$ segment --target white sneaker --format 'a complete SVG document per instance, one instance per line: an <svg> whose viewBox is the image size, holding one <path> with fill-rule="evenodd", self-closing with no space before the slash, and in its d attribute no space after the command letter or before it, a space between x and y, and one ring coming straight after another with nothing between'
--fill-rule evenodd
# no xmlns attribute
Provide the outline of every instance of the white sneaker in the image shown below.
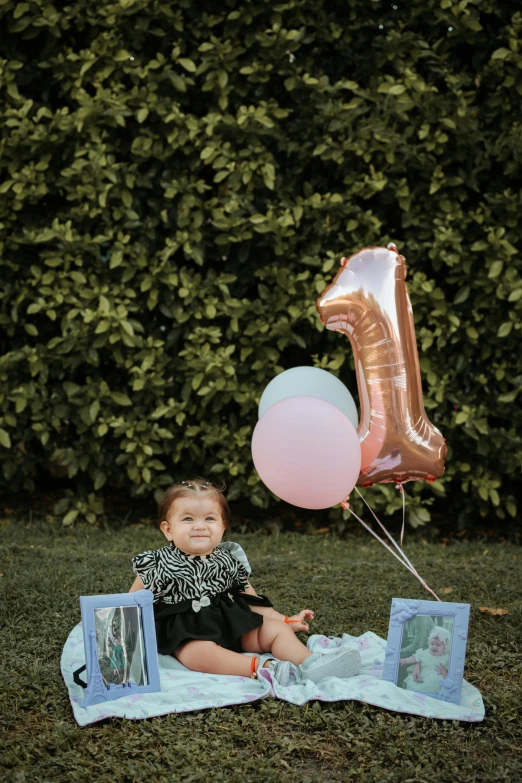
<svg viewBox="0 0 522 783"><path fill-rule="evenodd" d="M286 687L300 682L301 678L299 674L299 667L291 662L272 659L266 667L263 667L268 670L272 676L281 686ZM258 670L258 677L259 675L259 668Z"/></svg>
<svg viewBox="0 0 522 783"><path fill-rule="evenodd" d="M329 677L348 678L357 675L360 669L361 659L358 651L344 648L328 654L314 653L307 658L297 667L300 675L303 680L310 680L315 683L317 683Z"/></svg>

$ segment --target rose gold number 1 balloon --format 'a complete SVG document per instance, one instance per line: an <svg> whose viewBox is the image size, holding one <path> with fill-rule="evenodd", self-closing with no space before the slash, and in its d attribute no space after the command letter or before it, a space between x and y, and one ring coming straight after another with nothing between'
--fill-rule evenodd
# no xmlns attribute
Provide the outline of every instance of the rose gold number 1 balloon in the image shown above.
<svg viewBox="0 0 522 783"><path fill-rule="evenodd" d="M424 408L412 309L405 281L406 273L405 260L393 244L387 247L365 248L349 258L341 259L341 269L316 302L323 324L329 329L346 334L350 340L354 354L361 409L361 418L358 430L362 452L362 464L358 484L366 486L377 483L393 482L401 484L410 480L434 480L444 473L445 441L438 429L428 420Z"/></svg>

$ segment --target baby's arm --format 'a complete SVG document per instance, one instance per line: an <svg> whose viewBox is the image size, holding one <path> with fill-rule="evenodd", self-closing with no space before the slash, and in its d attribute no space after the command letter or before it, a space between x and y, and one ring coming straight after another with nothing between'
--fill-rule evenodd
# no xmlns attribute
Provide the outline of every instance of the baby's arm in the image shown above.
<svg viewBox="0 0 522 783"><path fill-rule="evenodd" d="M314 611L307 609L302 611L298 614L288 618L290 621L289 626L294 632L301 631L308 631L309 627L305 620L307 619L312 620L314 616ZM268 619L275 619L284 622L286 616L278 612L273 607L251 606L250 607L251 611L255 612L262 615ZM248 587L243 592L252 595L258 595L250 583L248 583Z"/></svg>
<svg viewBox="0 0 522 783"><path fill-rule="evenodd" d="M415 655L413 655L407 658L401 658L400 660L400 664L402 665L406 665L416 663L418 663L416 657L415 659Z"/></svg>
<svg viewBox="0 0 522 783"><path fill-rule="evenodd" d="M129 593L144 589L145 589L144 585L140 577L138 576L137 576L129 591Z"/></svg>
<svg viewBox="0 0 522 783"><path fill-rule="evenodd" d="M413 670L412 675L414 681L418 683L422 682L421 670L421 666L420 662L417 662Z"/></svg>

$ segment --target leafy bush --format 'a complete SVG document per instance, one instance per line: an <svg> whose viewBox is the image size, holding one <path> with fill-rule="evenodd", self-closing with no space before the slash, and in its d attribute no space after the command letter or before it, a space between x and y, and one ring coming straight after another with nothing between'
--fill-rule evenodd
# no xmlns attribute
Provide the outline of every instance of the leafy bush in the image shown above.
<svg viewBox="0 0 522 783"><path fill-rule="evenodd" d="M261 392L281 369L312 362L339 375L354 390L353 362L348 342L321 329L314 300L333 276L338 259L364 246L395 241L407 258L426 402L431 418L449 440L447 475L433 486L413 485L408 506L412 525L429 520L429 506L469 526L480 516L517 517L514 485L522 463L520 393L522 366L518 344L521 326L520 193L522 62L520 47L522 16L517 2L427 0L419 6L362 0L341 4L291 0L282 5L261 0L196 3L153 0L84 1L57 8L49 0L1 3L2 39L0 69L2 143L0 149L2 251L0 261L0 461L5 489L30 491L50 473L69 476L84 496L85 513L95 518L104 486L147 497L160 491L176 475L218 471L228 480L230 499L242 497L265 507L271 498L253 470L249 446ZM370 490L373 507L393 512L402 502L392 486Z"/></svg>

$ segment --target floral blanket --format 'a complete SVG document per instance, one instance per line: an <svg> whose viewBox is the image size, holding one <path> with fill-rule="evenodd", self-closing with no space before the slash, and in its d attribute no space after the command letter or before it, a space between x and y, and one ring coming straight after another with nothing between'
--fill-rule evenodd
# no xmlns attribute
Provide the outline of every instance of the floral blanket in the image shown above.
<svg viewBox="0 0 522 783"><path fill-rule="evenodd" d="M190 671L172 657L159 655L161 692L156 693L131 695L85 708L81 707L84 691L73 680L73 671L84 664L84 649L81 623L71 631L63 649L61 667L76 721L83 726L111 717L139 719L162 715L251 702L261 698L274 697L300 706L312 700L328 701L357 700L391 711L402 712L429 718L476 722L484 719L484 705L480 692L464 680L460 705L440 701L416 692L405 690L381 679L386 641L370 631L356 638L345 633L342 637L310 636L307 645L313 651L327 652L342 646L359 650L362 663L360 673L355 677L348 679L329 678L318 684L310 682L283 687L273 680L268 672L263 671L264 676L256 680L247 677L204 674Z"/></svg>

